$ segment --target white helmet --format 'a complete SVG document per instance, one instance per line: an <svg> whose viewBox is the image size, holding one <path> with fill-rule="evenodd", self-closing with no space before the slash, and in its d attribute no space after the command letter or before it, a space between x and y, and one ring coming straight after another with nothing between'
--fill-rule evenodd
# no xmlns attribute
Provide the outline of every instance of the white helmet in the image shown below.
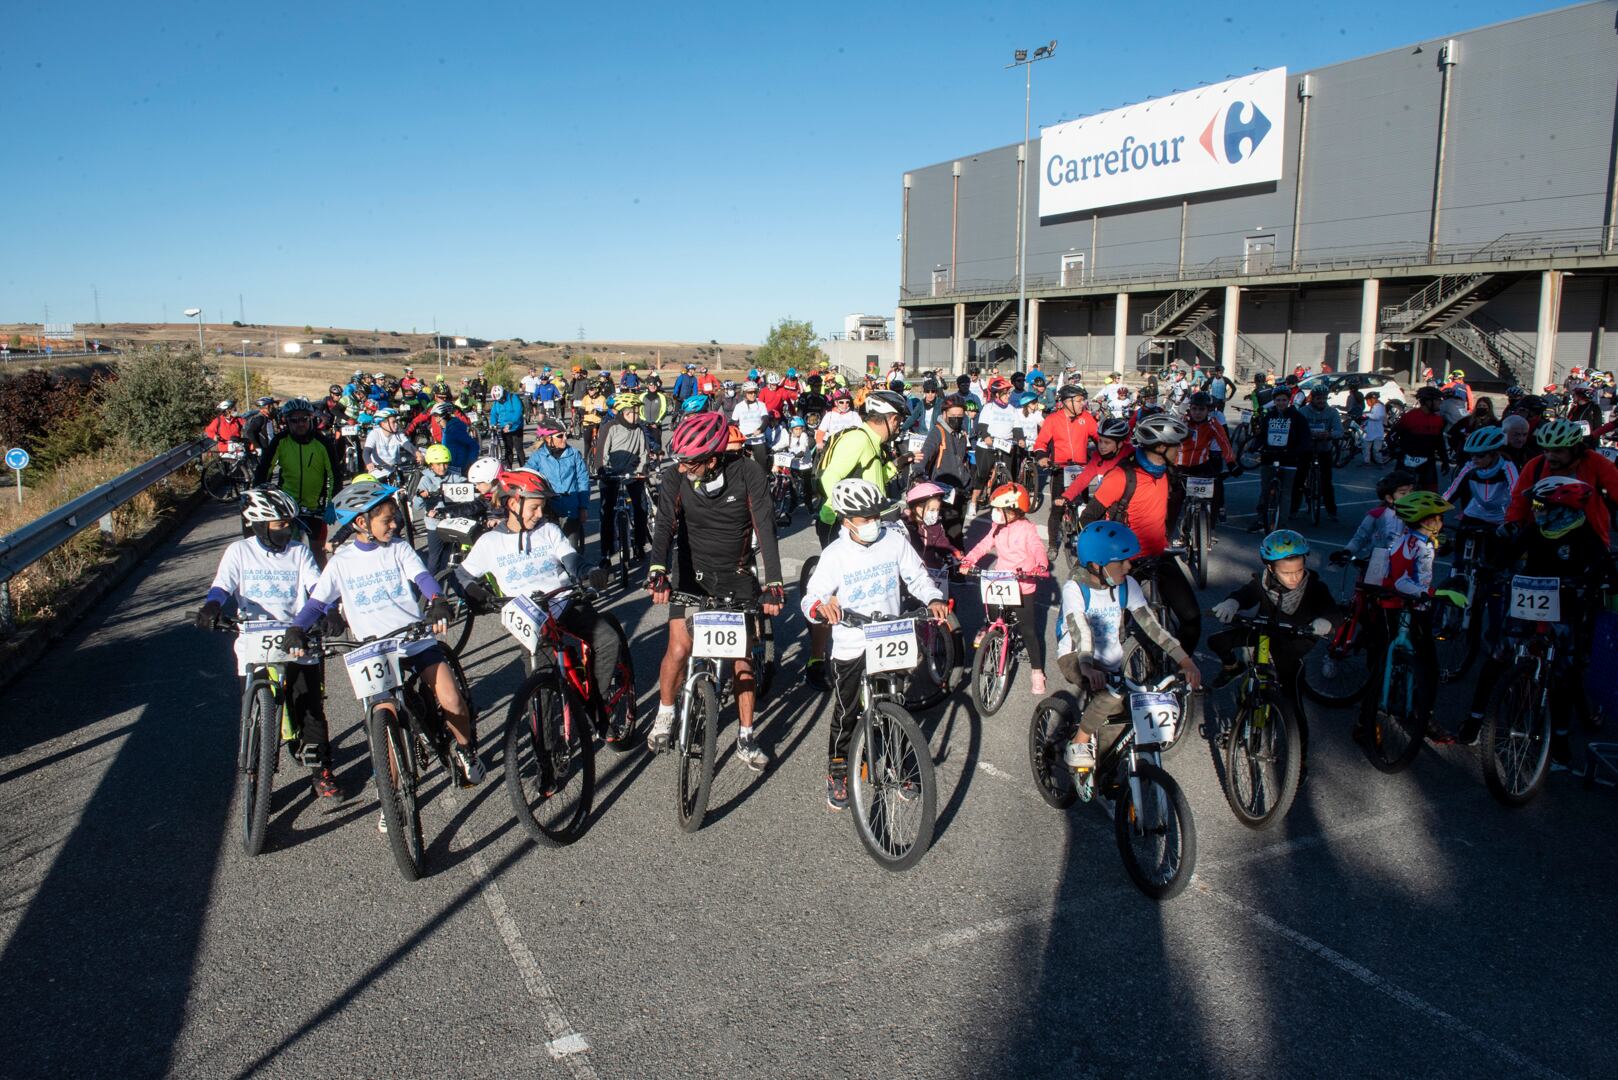
<svg viewBox="0 0 1618 1080"><path fill-rule="evenodd" d="M847 478L835 484L829 496L832 506L838 515L845 518L854 516L867 517L877 517L887 502L881 489L871 482L857 478Z"/></svg>
<svg viewBox="0 0 1618 1080"><path fill-rule="evenodd" d="M504 386L498 383L491 387L489 393L491 398L496 399L501 399L504 395L505 391Z"/></svg>
<svg viewBox="0 0 1618 1080"><path fill-rule="evenodd" d="M235 409L235 401L232 399L226 399L218 403L217 407L217 411L222 412L227 412Z"/></svg>
<svg viewBox="0 0 1618 1080"><path fill-rule="evenodd" d="M499 461L492 457L484 457L475 460L468 470L468 480L473 483L492 483L500 476L501 468Z"/></svg>
<svg viewBox="0 0 1618 1080"><path fill-rule="evenodd" d="M243 494L242 516L247 523L255 523L282 520L296 519L299 515L299 507L287 493L277 488L263 486L247 489Z"/></svg>

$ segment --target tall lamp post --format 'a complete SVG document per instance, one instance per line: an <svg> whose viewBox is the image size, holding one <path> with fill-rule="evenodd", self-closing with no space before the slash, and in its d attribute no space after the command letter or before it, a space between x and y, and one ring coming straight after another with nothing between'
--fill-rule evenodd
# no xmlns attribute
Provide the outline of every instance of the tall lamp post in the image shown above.
<svg viewBox="0 0 1618 1080"><path fill-rule="evenodd" d="M199 347L199 357L204 351L203 335L202 310L199 308L188 308L183 311L186 317L197 318Z"/></svg>
<svg viewBox="0 0 1618 1080"><path fill-rule="evenodd" d="M1026 371L1030 369L1026 359L1026 243L1027 191L1030 172L1028 154L1031 108L1031 69L1033 64L1053 56L1057 43L1054 39L1046 45L1036 48L1031 55L1024 49L1014 50L1014 62L1006 68L1025 67L1025 120L1022 150L1022 168L1018 196L1018 333L1017 362L1020 370Z"/></svg>
<svg viewBox="0 0 1618 1080"><path fill-rule="evenodd" d="M241 339L242 352L244 389L243 398L244 404L247 400L249 395L249 379L246 353L246 349L250 342L250 339Z"/></svg>

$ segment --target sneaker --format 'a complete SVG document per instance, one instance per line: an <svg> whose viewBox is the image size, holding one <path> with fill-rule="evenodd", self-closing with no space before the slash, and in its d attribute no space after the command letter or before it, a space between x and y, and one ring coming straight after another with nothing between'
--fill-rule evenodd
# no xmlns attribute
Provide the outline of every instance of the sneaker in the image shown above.
<svg viewBox="0 0 1618 1080"><path fill-rule="evenodd" d="M1042 672L1036 671L1031 673L1031 692L1036 696L1042 696L1047 693L1046 679Z"/></svg>
<svg viewBox="0 0 1618 1080"><path fill-rule="evenodd" d="M736 744L736 757L754 771L759 772L764 770L769 760L767 755L758 744L753 728L738 729Z"/></svg>
<svg viewBox="0 0 1618 1080"><path fill-rule="evenodd" d="M335 798L341 793L329 768L323 768L312 773L311 777L313 789L317 798Z"/></svg>
<svg viewBox="0 0 1618 1080"><path fill-rule="evenodd" d="M471 787L480 784L485 778L485 770L475 748L456 744L452 751L457 770L462 776L461 787Z"/></svg>
<svg viewBox="0 0 1618 1080"><path fill-rule="evenodd" d="M1228 685L1241 675L1243 669L1242 665L1234 660L1222 662L1221 668L1212 683L1213 689L1221 689Z"/></svg>
<svg viewBox="0 0 1618 1080"><path fill-rule="evenodd" d="M847 779L842 775L829 775L827 779L827 805L833 811L843 811L847 809L849 801Z"/></svg>
<svg viewBox="0 0 1618 1080"><path fill-rule="evenodd" d="M389 830L385 811L379 813L378 828L379 833L386 835Z"/></svg>
<svg viewBox="0 0 1618 1080"><path fill-rule="evenodd" d="M1096 762L1094 740L1083 742L1069 741L1064 750L1064 762L1071 770L1093 770Z"/></svg>
<svg viewBox="0 0 1618 1080"><path fill-rule="evenodd" d="M1247 526L1246 531L1250 533L1257 533L1263 531L1264 527L1262 520L1258 520Z"/></svg>
<svg viewBox="0 0 1618 1080"><path fill-rule="evenodd" d="M1484 720L1483 714L1479 712L1470 712L1458 735L1458 740L1462 745L1470 747L1477 745Z"/></svg>
<svg viewBox="0 0 1618 1080"><path fill-rule="evenodd" d="M647 739L648 750L655 755L667 750L671 742L672 732L674 721L674 714L671 710L668 714L658 713L655 718Z"/></svg>

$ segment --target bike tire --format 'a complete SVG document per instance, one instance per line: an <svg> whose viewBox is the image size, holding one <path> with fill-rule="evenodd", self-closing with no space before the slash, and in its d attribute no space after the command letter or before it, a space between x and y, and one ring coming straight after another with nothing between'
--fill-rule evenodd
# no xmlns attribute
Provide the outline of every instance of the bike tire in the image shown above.
<svg viewBox="0 0 1618 1080"><path fill-rule="evenodd" d="M388 825L387 840L399 872L406 881L417 881L424 871L425 853L416 788L418 773L415 743L397 705L391 707L378 705L371 708L367 721L367 732L375 781L382 814Z"/></svg>
<svg viewBox="0 0 1618 1080"><path fill-rule="evenodd" d="M1258 700L1248 699L1236 716L1226 734L1224 792L1228 804L1240 824L1256 830L1267 829L1286 816L1296 796L1301 773L1302 758L1299 721L1292 702L1269 686L1255 688ZM1257 780L1261 772L1267 774L1263 781L1265 791L1261 792ZM1237 778L1247 777L1246 795Z"/></svg>
<svg viewBox="0 0 1618 1080"><path fill-rule="evenodd" d="M261 682L246 701L242 729L244 745L241 791L243 819L243 848L246 855L253 858L262 852L265 842L273 794L275 770L280 743L279 711L271 687Z"/></svg>
<svg viewBox="0 0 1618 1080"><path fill-rule="evenodd" d="M941 702L951 694L954 686L954 674L958 660L954 633L946 624L922 623L917 627L921 656L916 672L918 677L912 677L908 685L909 691L915 695L907 700L907 707L914 709L928 709Z"/></svg>
<svg viewBox="0 0 1618 1080"><path fill-rule="evenodd" d="M755 687L755 718L762 716L765 704L773 687L778 667L772 620L760 614L755 616L753 659Z"/></svg>
<svg viewBox="0 0 1618 1080"><path fill-rule="evenodd" d="M1456 604L1439 604L1433 616L1433 629L1439 681L1446 684L1460 680L1471 667L1480 644L1480 635L1473 633L1474 627L1463 625L1467 612ZM1440 585L1440 589L1456 589L1464 593L1468 583L1463 579L1452 579ZM1480 613L1472 612L1480 618Z"/></svg>
<svg viewBox="0 0 1618 1080"><path fill-rule="evenodd" d="M1005 702L1015 673L1017 661L1015 651L1011 651L1009 636L1005 630L993 627L986 634L974 657L971 692L974 700L983 716L993 716ZM1002 652L1007 652L1003 671L999 670Z"/></svg>
<svg viewBox="0 0 1618 1080"><path fill-rule="evenodd" d="M619 516L616 524L618 532L616 543L619 564L617 568L617 579L620 590L627 593L630 587L630 567L634 533L634 523L631 515L625 514Z"/></svg>
<svg viewBox="0 0 1618 1080"><path fill-rule="evenodd" d="M1043 502L1045 495L1040 481L1038 464L1030 459L1025 459L1018 471L1018 482L1024 486L1029 493L1030 503L1030 513L1038 512Z"/></svg>
<svg viewBox="0 0 1618 1080"><path fill-rule="evenodd" d="M1479 741L1483 775L1488 790L1500 803L1514 808L1525 806L1539 794L1549 773L1552 730L1549 710L1541 707L1536 700L1539 695L1534 663L1519 660L1503 677L1490 696ZM1513 752L1519 745L1523 752Z"/></svg>
<svg viewBox="0 0 1618 1080"><path fill-rule="evenodd" d="M1345 631L1340 628L1336 637L1319 643L1305 656L1301 670L1300 688L1303 694L1320 705L1333 708L1354 705L1364 697L1372 681L1369 659L1363 648L1356 645L1347 648L1338 641Z"/></svg>
<svg viewBox="0 0 1618 1080"><path fill-rule="evenodd" d="M1135 777L1142 789L1141 805L1137 806L1134 793L1128 777L1121 778L1117 803L1114 809L1115 837L1126 871L1134 883L1145 895L1160 901L1176 897L1189 883L1194 870L1196 854L1196 832L1190 806L1179 786L1167 772L1149 761L1139 760L1136 767ZM1157 866L1146 866L1143 860L1149 849L1157 849Z"/></svg>
<svg viewBox="0 0 1618 1080"><path fill-rule="evenodd" d="M676 781L676 817L682 831L695 832L701 828L707 809L717 757L717 733L719 718L719 705L713 686L706 678L699 678L691 688L692 699L689 703L687 736L683 743L677 739L675 749L679 759ZM676 725L678 730L679 721L677 708Z"/></svg>
<svg viewBox="0 0 1618 1080"><path fill-rule="evenodd" d="M1380 691L1366 694L1362 702L1363 748L1369 762L1380 771L1391 774L1400 772L1407 768L1419 754L1424 743L1425 723L1382 708ZM1394 672L1390 681L1388 694L1390 701L1397 701L1408 693L1415 696L1415 673L1408 665L1402 665ZM1382 674L1378 671L1377 682Z"/></svg>
<svg viewBox="0 0 1618 1080"><path fill-rule="evenodd" d="M439 593L449 599L455 612L447 624L445 633L438 639L457 657L465 647L471 636L477 613L451 585L455 572L454 568L447 568L438 576Z"/></svg>
<svg viewBox="0 0 1618 1080"><path fill-rule="evenodd" d="M1243 438L1238 446L1233 448L1242 467L1249 470L1258 468L1262 461L1262 445L1258 443L1257 439L1249 435Z"/></svg>
<svg viewBox="0 0 1618 1080"><path fill-rule="evenodd" d="M554 671L546 667L530 675L517 692L508 711L504 736L505 784L514 814L534 841L544 846L559 847L571 844L582 835L593 805L596 778L594 738L580 718L568 716L565 698ZM579 784L571 797L564 797L576 778Z"/></svg>
<svg viewBox="0 0 1618 1080"><path fill-rule="evenodd" d="M1068 809L1078 798L1071 771L1064 761L1065 747L1078 726L1078 714L1073 704L1063 694L1053 694L1043 699L1037 704L1030 722L1028 745L1030 766L1037 792L1046 803L1056 809Z"/></svg>
<svg viewBox="0 0 1618 1080"><path fill-rule="evenodd" d="M1207 588L1207 562L1209 542L1209 524L1211 512L1200 507L1193 511L1192 526L1192 535L1187 549L1198 590Z"/></svg>
<svg viewBox="0 0 1618 1080"><path fill-rule="evenodd" d="M1332 458L1334 466L1339 469L1344 467L1353 459L1355 448L1352 438L1344 437L1333 441L1333 454Z"/></svg>
<svg viewBox="0 0 1618 1080"><path fill-rule="evenodd" d="M642 744L638 741L639 715L633 658L627 635L618 619L610 611L601 615L615 631L619 644L619 661L610 684L601 695L606 715L606 732L603 736L604 744L615 753L624 754ZM616 727L620 734L615 741L606 736Z"/></svg>
<svg viewBox="0 0 1618 1080"><path fill-rule="evenodd" d="M238 496L240 488L239 479L235 464L225 462L218 458L214 458L205 464L200 475L200 485L210 498L220 502L234 502Z"/></svg>
<svg viewBox="0 0 1618 1080"><path fill-rule="evenodd" d="M911 715L893 701L879 701L862 717L851 739L849 755L849 797L854 829L866 851L881 868L897 873L914 867L930 848L936 821L937 789L930 747ZM900 828L893 825L896 819L904 823Z"/></svg>

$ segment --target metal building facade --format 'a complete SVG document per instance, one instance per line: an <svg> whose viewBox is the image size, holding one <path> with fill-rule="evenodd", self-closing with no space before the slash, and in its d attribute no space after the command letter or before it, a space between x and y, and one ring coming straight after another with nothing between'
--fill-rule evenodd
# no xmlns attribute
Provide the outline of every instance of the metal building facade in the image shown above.
<svg viewBox="0 0 1618 1080"><path fill-rule="evenodd" d="M1618 125L1618 3L1604 0L1527 17L1288 76L1282 178L1275 184L1041 220L1033 197L1026 214L1029 353L1046 365L1070 363L1089 370L1130 370L1177 360L1221 364L1235 374L1327 362L1338 368L1465 364L1508 381L1559 381L1569 366L1618 366L1618 346L1606 333L1618 319L1610 277L1618 272L1614 225L1615 129ZM1017 191L1022 173L1019 143L915 170L904 176L900 308L906 322L901 354L915 366L949 368L992 358L1011 361L1017 328Z"/></svg>

